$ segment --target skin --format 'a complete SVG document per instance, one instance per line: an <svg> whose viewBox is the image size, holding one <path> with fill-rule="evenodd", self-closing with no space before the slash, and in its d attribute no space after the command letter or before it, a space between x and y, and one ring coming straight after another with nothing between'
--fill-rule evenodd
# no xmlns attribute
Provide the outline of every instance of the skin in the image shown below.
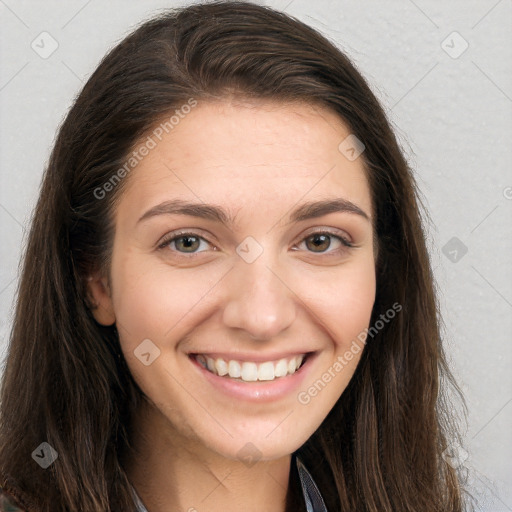
<svg viewBox="0 0 512 512"><path fill-rule="evenodd" d="M191 511L284 511L291 456L320 425L347 386L361 356L359 351L308 404L298 402L298 392L306 390L325 373L369 324L375 297L375 268L370 191L361 157L350 162L337 147L351 132L333 111L305 104L244 103L227 100L215 103L201 102L165 136L131 172L115 213L115 227L110 282L102 275L90 276L90 292L96 302L95 319L103 325L117 324L123 352L134 378L149 399L134 420L134 445L137 451L126 469L130 480L150 512ZM235 400L219 391L198 373L188 357L189 353L235 352L264 353L289 352L316 351L307 378L298 389L274 401L263 403ZM159 215L137 222L149 208L173 198L221 205L237 219L234 226L186 215ZM368 219L350 212L332 212L320 217L287 224L289 212L304 202L337 197L351 201L368 215ZM165 235L182 228L204 238L195 241L190 253L178 238L163 248L157 248ZM235 249L250 235L263 247L263 253L250 264ZM161 354L147 367L133 353L144 339L151 339ZM257 449L259 460L250 466L241 460L240 450L249 442ZM336 232L317 249L309 236L329 228ZM355 247L344 247L336 235L346 237Z"/></svg>

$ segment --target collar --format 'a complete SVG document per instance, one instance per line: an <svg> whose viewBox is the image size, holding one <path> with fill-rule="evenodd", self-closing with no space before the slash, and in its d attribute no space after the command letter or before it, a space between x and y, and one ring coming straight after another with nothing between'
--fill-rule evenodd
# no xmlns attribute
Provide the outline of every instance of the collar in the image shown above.
<svg viewBox="0 0 512 512"><path fill-rule="evenodd" d="M308 512L328 512L320 492L312 477L300 459L296 455L295 458L297 467L307 511Z"/></svg>
<svg viewBox="0 0 512 512"><path fill-rule="evenodd" d="M322 497L318 488L312 477L302 462L296 455L291 458L295 459L300 481L307 512L328 512ZM132 490L136 503L138 512L148 512L135 490L132 485Z"/></svg>

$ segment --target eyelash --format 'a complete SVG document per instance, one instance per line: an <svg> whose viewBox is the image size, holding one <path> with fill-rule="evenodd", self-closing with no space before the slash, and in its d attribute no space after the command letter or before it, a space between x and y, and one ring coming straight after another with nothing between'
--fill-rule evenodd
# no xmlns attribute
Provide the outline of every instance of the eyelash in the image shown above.
<svg viewBox="0 0 512 512"><path fill-rule="evenodd" d="M328 235L333 238L337 238L343 246L330 252L321 252L315 253L310 250L311 254L328 255L338 255L355 246L344 237L329 230L321 230L309 233L307 236L300 240L300 243L304 242L305 240L314 235ZM191 236L203 240L212 245L212 242L197 233L188 231L172 232L165 236L161 243L158 244L158 250L164 250L168 247L170 243L184 237ZM204 251L189 253L174 251L186 257L194 257Z"/></svg>

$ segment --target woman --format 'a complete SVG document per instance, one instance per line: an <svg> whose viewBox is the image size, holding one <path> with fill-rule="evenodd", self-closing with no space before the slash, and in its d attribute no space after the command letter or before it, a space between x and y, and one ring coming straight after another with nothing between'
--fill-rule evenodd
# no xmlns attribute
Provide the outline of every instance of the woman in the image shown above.
<svg viewBox="0 0 512 512"><path fill-rule="evenodd" d="M82 90L61 127L45 174L28 241L1 395L0 470L5 499L28 511L299 511L463 511L463 491L455 471L442 455L455 433L439 388L441 377L457 390L445 361L439 333L439 317L414 180L378 101L348 58L314 30L295 19L271 9L247 3L218 2L170 11L143 24L107 55Z"/></svg>

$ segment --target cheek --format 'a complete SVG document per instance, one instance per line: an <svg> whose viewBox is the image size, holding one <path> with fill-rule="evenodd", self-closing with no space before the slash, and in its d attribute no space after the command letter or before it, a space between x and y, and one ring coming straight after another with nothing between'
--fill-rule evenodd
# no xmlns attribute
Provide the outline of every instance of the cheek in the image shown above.
<svg viewBox="0 0 512 512"><path fill-rule="evenodd" d="M194 309L207 299L207 295L221 277L221 273L216 271L210 272L206 275L195 269L177 269L142 255L132 256L117 260L112 276L114 294L113 299L116 321L124 349L132 350L143 340L149 338L158 346L168 345L170 339L176 339L180 334L189 315L193 314Z"/></svg>
<svg viewBox="0 0 512 512"><path fill-rule="evenodd" d="M305 303L318 323L326 329L334 345L334 350L337 352L346 350L351 343L369 324L375 299L376 285L375 271L373 258L366 257L356 262L334 268L319 278L298 281L300 288L299 293L306 297Z"/></svg>
<svg viewBox="0 0 512 512"><path fill-rule="evenodd" d="M320 356L315 369L304 383L297 397L298 403L304 407L310 417L320 424L338 400L350 382L360 360L364 347L361 334L368 328L375 299L376 282L373 258L366 258L337 268L321 281L317 281L316 294L310 294L307 306L316 322L325 332L326 348Z"/></svg>

